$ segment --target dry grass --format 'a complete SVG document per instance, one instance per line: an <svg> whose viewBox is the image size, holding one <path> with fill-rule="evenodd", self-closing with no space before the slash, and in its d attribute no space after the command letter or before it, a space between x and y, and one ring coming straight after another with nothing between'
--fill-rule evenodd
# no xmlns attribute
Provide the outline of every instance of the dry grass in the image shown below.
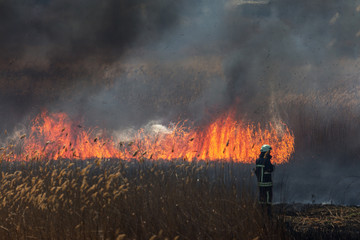
<svg viewBox="0 0 360 240"><path fill-rule="evenodd" d="M325 93L317 92L305 95L288 95L281 100L280 105L282 112L282 119L287 123L289 128L293 131L295 138L296 151L302 155L306 153L311 156L327 154L327 157L352 160L359 159L359 139L360 127L358 120L360 116L359 102L359 88L355 88L351 90L337 89ZM329 146L333 146L331 150L329 152Z"/></svg>
<svg viewBox="0 0 360 240"><path fill-rule="evenodd" d="M283 213L285 222L289 225L295 239L358 239L360 226L360 207L350 206L320 205L304 205L299 209L292 209L292 206L287 206L288 210Z"/></svg>
<svg viewBox="0 0 360 240"><path fill-rule="evenodd" d="M286 239L287 236L279 221L270 220L262 215L251 192L249 178L244 172L244 165L218 162L210 163L201 162L193 163L186 162L136 161L127 162L116 160L74 161L61 160L63 161L2 163L1 168L0 191L0 239Z"/></svg>
<svg viewBox="0 0 360 240"><path fill-rule="evenodd" d="M319 207L315 205L308 210L303 212L299 212L294 216L289 216L285 218L293 223L295 231L304 231L310 228L316 229L320 229L330 227L334 228L336 227L355 226L360 227L360 208L355 206L349 207L328 205L330 206L323 206Z"/></svg>

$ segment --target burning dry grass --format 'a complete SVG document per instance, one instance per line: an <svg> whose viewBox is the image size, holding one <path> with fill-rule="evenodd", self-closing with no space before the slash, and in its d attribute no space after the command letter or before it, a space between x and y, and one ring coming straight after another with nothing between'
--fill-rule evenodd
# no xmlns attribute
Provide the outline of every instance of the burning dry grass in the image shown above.
<svg viewBox="0 0 360 240"><path fill-rule="evenodd" d="M18 160L23 161L49 159L81 159L98 158L139 159L145 158L154 160L161 159L174 160L179 159L190 160L220 160L250 163L258 157L258 150L265 142L273 146L274 163L286 163L294 151L294 137L285 124L279 122L276 126L270 123L265 126L258 124L246 124L241 121L237 120L235 109L231 109L217 117L216 119L202 127L195 127L191 124L187 125L187 121L181 121L176 124L170 124L169 128L163 127L167 131L149 131L141 128L131 139L126 142L121 141L117 143L112 137L102 131L96 134L93 128L88 129L74 121L65 113L48 113L46 110L33 119L29 129L20 134L4 147L0 149L0 160L11 161Z"/></svg>
<svg viewBox="0 0 360 240"><path fill-rule="evenodd" d="M204 162L160 162L150 161L140 162L136 161L126 162L117 160L99 161L63 161L2 163L0 186L0 239L149 239L282 239L286 238L284 229L278 223L269 220L262 215L250 190L249 180L244 173L244 165L239 164L214 162L208 164Z"/></svg>

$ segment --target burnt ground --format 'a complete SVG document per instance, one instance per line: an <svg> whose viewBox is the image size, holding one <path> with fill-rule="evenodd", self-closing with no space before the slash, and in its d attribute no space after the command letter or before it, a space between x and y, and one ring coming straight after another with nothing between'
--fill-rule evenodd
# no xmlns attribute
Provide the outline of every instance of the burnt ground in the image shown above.
<svg viewBox="0 0 360 240"><path fill-rule="evenodd" d="M360 239L360 206L342 206L332 205L302 204L278 204L273 206L274 213L283 219L291 235L295 239Z"/></svg>

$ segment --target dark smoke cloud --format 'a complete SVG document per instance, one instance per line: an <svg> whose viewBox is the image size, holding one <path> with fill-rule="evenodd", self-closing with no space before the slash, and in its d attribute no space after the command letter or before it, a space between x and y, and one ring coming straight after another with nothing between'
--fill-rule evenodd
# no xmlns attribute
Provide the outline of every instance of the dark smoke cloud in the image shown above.
<svg viewBox="0 0 360 240"><path fill-rule="evenodd" d="M101 61L112 61L119 58L124 51L133 44L140 33L146 32L147 39L142 40L147 41L158 38L165 31L177 22L177 13L185 1L166 1L156 0L151 2L143 0L131 0L79 1L58 0L52 1L8 1L0 2L0 25L2 61L21 61L33 57L40 65L42 61L46 62L50 65L66 62L70 65L86 61L92 57Z"/></svg>
<svg viewBox="0 0 360 240"><path fill-rule="evenodd" d="M1 108L3 116L9 116L9 120L17 118L35 107L42 107L61 98L64 91L73 91L75 85L81 88L98 89L106 85L108 81L103 79L104 68L121 59L122 55L131 49L141 48L150 42L160 40L165 32L178 23L179 19L179 13L187 5L187 1L169 1L157 0L153 1L139 0L109 0L99 1L93 0L79 1L57 0L53 1L41 0L20 1L16 0L1 0L0 5L0 90L3 104Z"/></svg>
<svg viewBox="0 0 360 240"><path fill-rule="evenodd" d="M34 1L1 1L0 6L0 49L3 53L0 57L1 67L0 90L4 104L1 108L3 113L10 112L9 119L43 107L86 115L86 119L103 122L110 128L125 127L131 123L141 125L154 118L167 118L181 114L196 120L206 118L209 107L220 110L236 104L242 117L250 121L267 121L271 118L282 118L286 121L291 121L282 96L305 94L317 90L324 92L340 84L339 79L344 79L344 58L354 62L359 53L359 30L357 24L360 19L358 1L296 1L276 0L254 4L239 4L244 1L171 1L122 0L118 1ZM22 110L15 114L13 108L20 104Z"/></svg>

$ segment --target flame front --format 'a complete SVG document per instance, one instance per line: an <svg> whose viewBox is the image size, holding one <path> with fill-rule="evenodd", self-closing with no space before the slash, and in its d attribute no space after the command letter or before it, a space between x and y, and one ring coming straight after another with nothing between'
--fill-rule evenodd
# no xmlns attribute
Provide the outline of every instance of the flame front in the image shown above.
<svg viewBox="0 0 360 240"><path fill-rule="evenodd" d="M81 125L75 123L64 113L57 113L49 114L45 111L33 119L29 137L24 139L24 153L20 154L20 159L44 159L44 158L56 160L60 158L75 159L101 158L120 157L119 151L112 145L113 143L112 138L104 139L92 138L93 130L86 131Z"/></svg>
<svg viewBox="0 0 360 240"><path fill-rule="evenodd" d="M199 160L220 160L249 163L253 162L258 157L260 147L264 144L270 144L273 148L273 163L286 163L294 150L294 137L284 123L279 128L271 124L263 128L259 125L247 124L235 120L234 110L224 114L206 126L195 128L185 127L186 122L178 123L169 131L152 134L148 133L142 129L138 132L132 141L116 143L113 138L103 134L96 133L96 129L87 129L75 123L64 113L49 113L45 111L39 115L33 120L28 136L21 140L20 152L16 154L3 153L2 158L6 160L14 160L71 159L109 158L132 159L162 159L166 160L183 159L188 161Z"/></svg>

